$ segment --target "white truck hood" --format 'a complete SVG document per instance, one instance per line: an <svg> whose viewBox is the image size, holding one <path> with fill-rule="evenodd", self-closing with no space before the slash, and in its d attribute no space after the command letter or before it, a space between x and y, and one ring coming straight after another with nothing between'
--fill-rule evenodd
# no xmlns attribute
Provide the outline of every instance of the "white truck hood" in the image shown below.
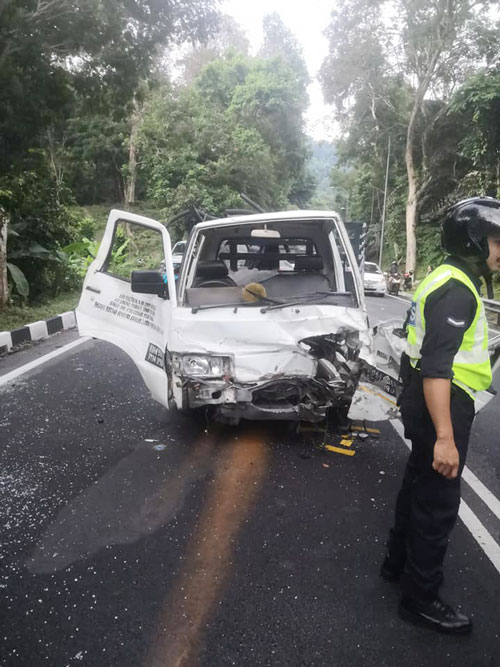
<svg viewBox="0 0 500 667"><path fill-rule="evenodd" d="M359 332L361 359L370 356L370 337L365 314L358 309L327 305L306 305L301 306L291 306L262 313L259 308L242 307L237 309L225 307L202 310L192 313L190 308L177 308L173 317L169 341L169 351L179 353L194 353L230 355L234 360L235 379L241 382L257 381L281 375L290 376L302 375L309 376L314 372L316 361L307 351L307 347L299 343L306 338L336 333L341 329Z"/></svg>

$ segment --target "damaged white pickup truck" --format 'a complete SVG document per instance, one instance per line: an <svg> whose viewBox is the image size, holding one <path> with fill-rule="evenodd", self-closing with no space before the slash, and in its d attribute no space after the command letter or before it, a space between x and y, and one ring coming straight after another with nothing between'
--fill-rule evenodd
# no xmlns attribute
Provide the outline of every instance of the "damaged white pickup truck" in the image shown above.
<svg viewBox="0 0 500 667"><path fill-rule="evenodd" d="M383 351L380 356L382 371L376 369L360 273L343 223L333 211L299 211L258 214L219 219L197 224L190 234L180 272L174 271L169 233L162 223L131 213L113 210L110 214L101 246L87 274L76 316L80 333L113 343L126 352L135 363L154 398L167 407L185 410L210 407L216 418L233 424L242 419L269 419L321 421L332 408L354 419L378 420L396 416L397 368Z"/></svg>

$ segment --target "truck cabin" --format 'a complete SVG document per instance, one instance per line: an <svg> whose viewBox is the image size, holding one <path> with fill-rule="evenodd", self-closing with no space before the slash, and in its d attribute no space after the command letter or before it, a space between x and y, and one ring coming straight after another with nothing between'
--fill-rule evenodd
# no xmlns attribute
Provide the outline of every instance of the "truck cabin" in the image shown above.
<svg viewBox="0 0 500 667"><path fill-rule="evenodd" d="M258 306L306 301L310 303L332 304L353 307L359 307L358 295L354 285L352 268L341 237L333 219L322 219L228 224L209 227L200 227L192 241L190 261L186 262L180 286L180 297L182 305L194 308L222 306Z"/></svg>

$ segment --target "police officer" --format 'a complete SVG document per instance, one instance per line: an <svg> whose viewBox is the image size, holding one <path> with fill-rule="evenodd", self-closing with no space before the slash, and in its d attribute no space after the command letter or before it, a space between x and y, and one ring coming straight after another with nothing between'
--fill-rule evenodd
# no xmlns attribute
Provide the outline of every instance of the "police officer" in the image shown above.
<svg viewBox="0 0 500 667"><path fill-rule="evenodd" d="M392 581L401 580L402 595L398 614L407 621L425 624L441 632L464 633L472 631L471 619L441 600L438 592L443 579L442 568L449 537L457 517L460 500L460 477L465 463L470 432L474 416L474 394L491 385L491 367L488 352L487 325L484 309L479 293L481 276L485 277L491 297L491 273L500 270L500 201L487 197L477 197L458 202L448 210L442 225L442 244L449 257L423 280L415 293L407 319L407 353L402 360L403 393L401 399L401 411L406 437L412 441L412 448L396 503L394 524L387 544L388 550L381 569L382 578Z"/></svg>

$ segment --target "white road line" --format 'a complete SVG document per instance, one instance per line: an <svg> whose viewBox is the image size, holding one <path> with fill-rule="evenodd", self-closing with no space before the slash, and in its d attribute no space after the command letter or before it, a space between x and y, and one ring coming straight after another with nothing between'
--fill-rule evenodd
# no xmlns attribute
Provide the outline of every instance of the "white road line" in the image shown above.
<svg viewBox="0 0 500 667"><path fill-rule="evenodd" d="M400 296L391 295L387 293L386 296L390 297L391 298L399 300L407 304L409 304L411 303L411 299L399 297Z"/></svg>
<svg viewBox="0 0 500 667"><path fill-rule="evenodd" d="M411 445L410 441L405 438L404 433L404 427L402 423L399 419L391 419L390 423L394 429L401 438L406 446L411 450Z"/></svg>
<svg viewBox="0 0 500 667"><path fill-rule="evenodd" d="M496 496L489 490L467 466L465 466L462 474L462 478L479 497L496 517L500 520L500 502ZM407 446L411 449L411 443L404 438L404 428L402 422L399 420L390 420L393 427L404 441Z"/></svg>
<svg viewBox="0 0 500 667"><path fill-rule="evenodd" d="M459 517L492 563L496 570L500 573L500 546L474 513L465 502L461 500L459 511ZM480 497L496 516L500 518L497 513L500 503L492 493L488 490L468 468L465 468L462 477ZM404 437L404 428L401 420L390 420L391 424L408 448L411 449L411 442ZM493 503L490 505L492 497Z"/></svg>
<svg viewBox="0 0 500 667"><path fill-rule="evenodd" d="M476 476L469 468L465 467L462 474L462 477L495 515L500 520L500 502L496 497Z"/></svg>
<svg viewBox="0 0 500 667"><path fill-rule="evenodd" d="M460 518L476 540L498 572L500 573L500 545L496 542L492 536L466 503L461 499L459 514Z"/></svg>
<svg viewBox="0 0 500 667"><path fill-rule="evenodd" d="M83 337L49 353L10 372L0 376L0 388L13 380L50 360L63 354L89 340L89 337Z"/></svg>

